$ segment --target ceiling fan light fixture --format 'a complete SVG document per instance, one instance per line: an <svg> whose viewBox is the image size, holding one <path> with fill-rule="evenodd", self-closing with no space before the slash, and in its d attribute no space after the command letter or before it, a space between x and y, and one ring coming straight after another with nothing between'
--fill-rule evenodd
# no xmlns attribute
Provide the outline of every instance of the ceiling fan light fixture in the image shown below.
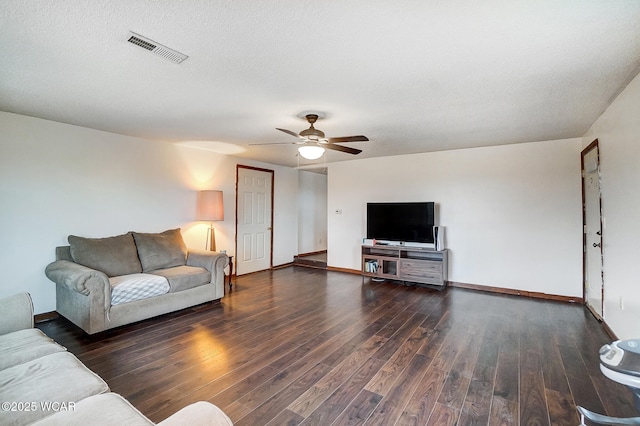
<svg viewBox="0 0 640 426"><path fill-rule="evenodd" d="M300 155L304 158L310 160L315 160L321 158L325 151L323 147L316 145L303 145L298 148Z"/></svg>
<svg viewBox="0 0 640 426"><path fill-rule="evenodd" d="M312 124L311 127L300 132L300 136L307 137L308 139L312 139L316 140L324 138L325 136L324 132L315 128L314 128Z"/></svg>

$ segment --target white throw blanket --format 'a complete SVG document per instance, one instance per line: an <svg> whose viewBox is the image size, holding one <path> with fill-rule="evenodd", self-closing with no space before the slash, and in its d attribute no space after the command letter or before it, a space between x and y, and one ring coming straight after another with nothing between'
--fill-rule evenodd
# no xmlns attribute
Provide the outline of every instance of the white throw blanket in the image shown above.
<svg viewBox="0 0 640 426"><path fill-rule="evenodd" d="M111 306L148 298L168 293L170 288L168 280L164 277L156 275L141 273L111 277L109 279L111 286Z"/></svg>

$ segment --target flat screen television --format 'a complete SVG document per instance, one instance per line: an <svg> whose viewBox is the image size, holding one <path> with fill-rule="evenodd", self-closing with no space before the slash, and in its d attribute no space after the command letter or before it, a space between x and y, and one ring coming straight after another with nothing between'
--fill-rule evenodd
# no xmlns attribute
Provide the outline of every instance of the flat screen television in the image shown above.
<svg viewBox="0 0 640 426"><path fill-rule="evenodd" d="M372 239L402 243L434 243L433 228L435 224L435 202L378 202L376 203L367 203L367 239Z"/></svg>

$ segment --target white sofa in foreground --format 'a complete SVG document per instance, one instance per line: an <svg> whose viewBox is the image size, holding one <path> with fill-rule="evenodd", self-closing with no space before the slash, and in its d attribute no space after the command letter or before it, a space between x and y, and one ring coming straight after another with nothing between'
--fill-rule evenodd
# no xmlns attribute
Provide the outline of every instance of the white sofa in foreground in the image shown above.
<svg viewBox="0 0 640 426"><path fill-rule="evenodd" d="M121 396L110 391L106 382L90 370L72 354L34 327L32 299L27 292L0 300L0 418L0 425L20 425L35 424L40 426L65 425L125 425L130 426L154 424ZM188 425L193 426L229 426L233 423L217 406L201 401L185 407L158 424L164 426Z"/></svg>

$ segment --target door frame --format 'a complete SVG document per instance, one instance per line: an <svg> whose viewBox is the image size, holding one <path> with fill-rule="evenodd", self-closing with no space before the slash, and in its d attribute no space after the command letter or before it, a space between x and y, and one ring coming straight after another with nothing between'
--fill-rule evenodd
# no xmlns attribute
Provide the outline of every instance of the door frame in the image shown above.
<svg viewBox="0 0 640 426"><path fill-rule="evenodd" d="M604 313L604 277L603 268L604 264L603 259L603 235L604 233L602 217L602 202L601 191L599 191L598 204L599 208L600 230L600 248L601 280L602 284L600 298L600 309L602 316L593 310L588 301L588 297L586 288L587 272L587 245L586 212L585 181L585 157L587 153L596 148L598 171L600 166L600 152L598 139L596 139L581 151L581 178L582 200L583 257L582 278L583 301L585 305L598 321L603 321Z"/></svg>
<svg viewBox="0 0 640 426"><path fill-rule="evenodd" d="M274 221L274 187L275 183L274 174L274 170L238 164L236 164L235 203L235 246L237 249L238 245L238 203L239 181L239 177L240 169L254 170L269 173L271 174L271 203L270 226L271 230L270 235L270 250L269 269L273 269L273 251L274 229L273 225ZM236 265L240 260L239 256L236 256Z"/></svg>

